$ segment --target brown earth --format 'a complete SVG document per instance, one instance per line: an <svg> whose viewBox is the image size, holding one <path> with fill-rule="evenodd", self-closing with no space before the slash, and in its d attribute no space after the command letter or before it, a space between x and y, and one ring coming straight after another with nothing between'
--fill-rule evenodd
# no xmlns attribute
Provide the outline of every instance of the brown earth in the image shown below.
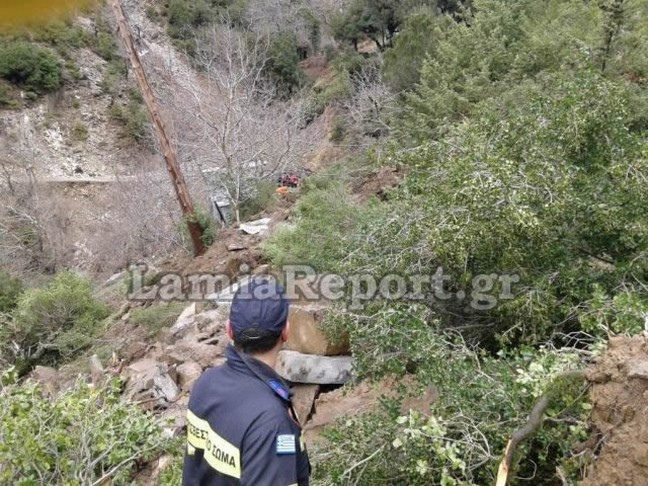
<svg viewBox="0 0 648 486"><path fill-rule="evenodd" d="M645 337L629 338L612 338L608 349L588 374L588 379L592 382L591 397L593 405L591 420L596 432L596 444L593 449L599 456L588 471L581 486L648 486L648 343Z"/></svg>

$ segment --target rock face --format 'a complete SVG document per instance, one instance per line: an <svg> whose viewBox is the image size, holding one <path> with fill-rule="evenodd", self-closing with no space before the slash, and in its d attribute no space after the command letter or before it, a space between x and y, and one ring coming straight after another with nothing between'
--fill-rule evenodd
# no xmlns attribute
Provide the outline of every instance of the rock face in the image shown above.
<svg viewBox="0 0 648 486"><path fill-rule="evenodd" d="M619 337L610 340L608 349L587 374L589 381L593 383L590 393L593 406L591 417L591 421L597 434L591 438L591 455L598 453L598 457L588 469L585 479L581 484L585 486L614 485L648 485L648 394L648 345L644 337L626 338Z"/></svg>
<svg viewBox="0 0 648 486"><path fill-rule="evenodd" d="M277 362L277 371L284 379L296 383L321 384L343 384L351 379L354 360L351 356L339 356L333 357L303 354L295 351L281 350Z"/></svg>
<svg viewBox="0 0 648 486"><path fill-rule="evenodd" d="M304 306L292 305L289 316L290 328L289 338L285 345L285 349L307 354L328 356L349 354L349 344L347 337L341 337L339 342L332 343L323 332L320 327L325 307L312 305L310 306Z"/></svg>

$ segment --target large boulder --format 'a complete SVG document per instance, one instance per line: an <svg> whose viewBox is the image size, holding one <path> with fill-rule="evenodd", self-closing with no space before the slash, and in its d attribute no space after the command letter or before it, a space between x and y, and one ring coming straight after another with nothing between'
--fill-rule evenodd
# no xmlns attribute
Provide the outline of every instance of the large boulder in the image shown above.
<svg viewBox="0 0 648 486"><path fill-rule="evenodd" d="M227 340L226 336L221 338L212 338L211 343L202 342L189 338L185 338L172 345L166 347L162 358L165 362L171 365L178 365L190 361L194 361L200 365L203 369L223 363Z"/></svg>
<svg viewBox="0 0 648 486"><path fill-rule="evenodd" d="M197 363L192 360L186 362L179 365L176 370L177 378L177 382L180 387L185 391L191 391L193 385L198 378L201 374L203 370L201 366Z"/></svg>
<svg viewBox="0 0 648 486"><path fill-rule="evenodd" d="M176 400L180 394L180 390L171 375L176 371L163 364L151 359L143 359L129 365L126 369L125 374L127 379L124 394L124 399L130 402L137 402L149 410L166 408Z"/></svg>
<svg viewBox="0 0 648 486"><path fill-rule="evenodd" d="M350 350L348 339L346 336L341 336L334 342L327 338L321 328L321 325L326 307L314 305L292 305L289 316L290 332L288 340L285 344L285 349L295 351L306 354L329 356L349 354Z"/></svg>
<svg viewBox="0 0 648 486"><path fill-rule="evenodd" d="M187 306L176 320L175 324L171 327L170 332L172 336L177 337L184 336L194 328L196 315L196 303L194 302Z"/></svg>
<svg viewBox="0 0 648 486"><path fill-rule="evenodd" d="M38 365L31 371L30 378L40 384L47 393L53 393L58 390L60 378L57 370L53 368Z"/></svg>
<svg viewBox="0 0 648 486"><path fill-rule="evenodd" d="M286 380L296 383L323 384L343 384L350 380L354 363L354 359L349 356L323 356L304 354L294 351L286 350L282 350L279 354L277 362L277 372Z"/></svg>

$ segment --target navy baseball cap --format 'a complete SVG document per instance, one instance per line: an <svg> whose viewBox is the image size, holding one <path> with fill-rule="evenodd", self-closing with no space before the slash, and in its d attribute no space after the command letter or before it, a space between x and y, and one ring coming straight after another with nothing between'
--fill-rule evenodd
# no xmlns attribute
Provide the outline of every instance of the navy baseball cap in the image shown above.
<svg viewBox="0 0 648 486"><path fill-rule="evenodd" d="M289 302L282 287L274 278L264 277L253 277L250 281L240 286L232 300L230 312L230 322L235 338L247 334L246 331L271 333L278 335L282 332L288 318Z"/></svg>

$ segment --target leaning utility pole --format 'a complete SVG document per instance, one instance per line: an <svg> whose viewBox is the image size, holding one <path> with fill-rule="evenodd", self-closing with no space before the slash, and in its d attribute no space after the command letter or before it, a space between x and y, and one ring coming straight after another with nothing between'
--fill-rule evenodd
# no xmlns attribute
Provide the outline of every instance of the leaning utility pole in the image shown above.
<svg viewBox="0 0 648 486"><path fill-rule="evenodd" d="M201 255L205 250L202 238L203 234L202 229L196 220L194 207L178 162L175 150L170 141L153 92L149 84L142 64L135 47L129 25L119 0L109 0L114 12L117 23L118 31L129 56L130 62L135 74L146 105L153 123L154 128L163 153L169 174L192 240L195 256Z"/></svg>

